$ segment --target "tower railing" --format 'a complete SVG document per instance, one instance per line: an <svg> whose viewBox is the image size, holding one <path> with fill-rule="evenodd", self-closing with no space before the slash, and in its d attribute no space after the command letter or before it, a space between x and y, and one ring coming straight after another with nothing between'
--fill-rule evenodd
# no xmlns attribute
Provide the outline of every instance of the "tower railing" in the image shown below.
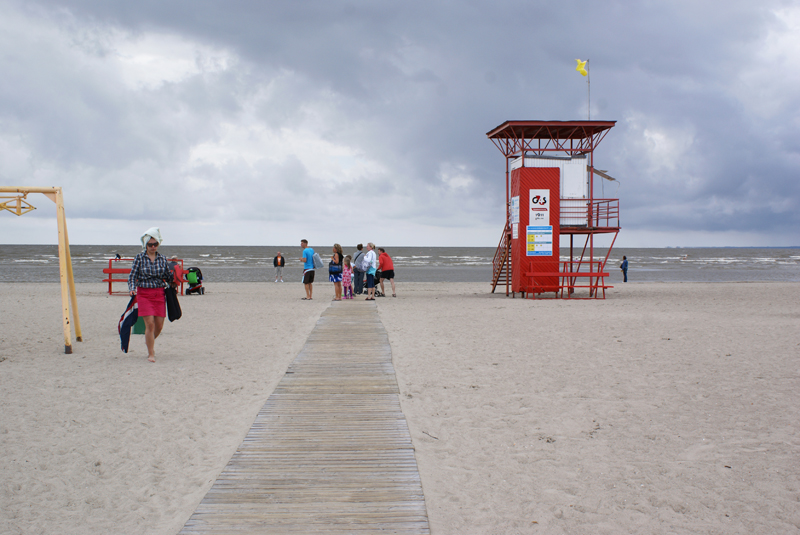
<svg viewBox="0 0 800 535"><path fill-rule="evenodd" d="M560 223L562 227L615 228L619 227L619 199L594 199L590 201L586 199L571 199L561 198L560 203Z"/></svg>

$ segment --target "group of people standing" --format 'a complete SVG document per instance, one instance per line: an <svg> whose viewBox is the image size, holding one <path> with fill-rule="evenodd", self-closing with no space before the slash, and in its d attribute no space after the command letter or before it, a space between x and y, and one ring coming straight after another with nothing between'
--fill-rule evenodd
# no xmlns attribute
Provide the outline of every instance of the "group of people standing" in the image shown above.
<svg viewBox="0 0 800 535"><path fill-rule="evenodd" d="M358 244L356 252L352 255L344 255L343 250L340 244L334 244L328 267L329 281L334 284L334 300L353 299L355 295L362 295L366 286L367 294L366 300L375 300L375 283L380 283L381 293L385 296L384 281L389 280L392 290L392 297L396 297L396 289L394 279L394 266L391 258L383 248L378 248L379 254L375 253L375 244L370 241L367 245L367 252L363 251L363 244ZM308 241L304 239L301 242L303 269L303 279L306 295L302 300L312 300L313 286L316 270L321 268L314 263L315 250L308 246ZM276 264L276 275L279 268Z"/></svg>
<svg viewBox="0 0 800 535"><path fill-rule="evenodd" d="M161 333L166 315L165 295L164 290L166 286L175 284L176 267L172 267L166 257L157 251L163 240L159 229L155 227L147 230L141 238L143 250L134 258L128 281L129 294L137 297L138 316L143 318L145 326L145 338L149 362L155 362L155 340ZM376 283L380 284L381 291L385 296L384 281L389 280L392 290L392 296L396 297L393 261L383 248L378 248L379 254L375 250L375 245L369 242L365 253L362 244L358 244L356 252L352 255L344 255L341 245L334 244L328 267L329 279L334 285L335 293L334 300L351 299L367 290L367 300L374 300ZM301 243L303 266L303 281L306 293L304 300L311 300L316 270L324 267L314 263L314 250L308 246L308 241L304 239ZM275 282L283 282L282 273L286 258L279 252L273 262L276 272Z"/></svg>

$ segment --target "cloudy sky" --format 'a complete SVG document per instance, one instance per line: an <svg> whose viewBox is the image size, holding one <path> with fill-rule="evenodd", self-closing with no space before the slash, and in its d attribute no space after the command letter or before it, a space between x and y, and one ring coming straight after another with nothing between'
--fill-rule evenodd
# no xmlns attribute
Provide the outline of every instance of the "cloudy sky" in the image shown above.
<svg viewBox="0 0 800 535"><path fill-rule="evenodd" d="M620 199L622 228L617 246L800 245L800 9L796 2L765 0L609 2L573 1L236 1L0 0L0 186L62 186L72 244L135 244L146 227L160 225L167 244L292 245L304 237L315 243L374 241L389 245L496 245L504 223L504 158L484 134L507 120L566 120L587 118L587 81L575 71L575 58L590 59L592 119L618 121L595 153L595 164L619 179L619 184L598 182L599 194ZM22 217L0 212L0 243L56 243L54 205L42 195L30 196L37 211Z"/></svg>

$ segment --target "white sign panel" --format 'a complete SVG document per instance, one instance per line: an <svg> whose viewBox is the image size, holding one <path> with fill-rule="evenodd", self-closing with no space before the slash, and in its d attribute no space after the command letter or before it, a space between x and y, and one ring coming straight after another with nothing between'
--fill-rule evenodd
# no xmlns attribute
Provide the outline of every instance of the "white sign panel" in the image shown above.
<svg viewBox="0 0 800 535"><path fill-rule="evenodd" d="M528 224L531 225L550 225L550 189L529 189L530 198L529 209L530 210Z"/></svg>
<svg viewBox="0 0 800 535"><path fill-rule="evenodd" d="M527 247L526 256L553 256L553 226L526 226L527 242Z"/></svg>
<svg viewBox="0 0 800 535"><path fill-rule="evenodd" d="M510 218L510 223L512 224L519 223L519 196L511 197Z"/></svg>
<svg viewBox="0 0 800 535"><path fill-rule="evenodd" d="M512 228L512 239L518 239L519 231L518 232L519 222L519 196L511 197L510 216L510 221Z"/></svg>

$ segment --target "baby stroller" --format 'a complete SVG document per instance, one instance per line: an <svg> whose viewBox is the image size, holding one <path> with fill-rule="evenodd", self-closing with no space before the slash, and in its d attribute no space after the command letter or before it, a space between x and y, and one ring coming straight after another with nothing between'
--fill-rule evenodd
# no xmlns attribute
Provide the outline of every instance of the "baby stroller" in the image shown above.
<svg viewBox="0 0 800 535"><path fill-rule="evenodd" d="M381 274L381 270L377 270L374 276L375 285L374 290L374 296L377 297L385 297L385 294L381 292L379 286Z"/></svg>
<svg viewBox="0 0 800 535"><path fill-rule="evenodd" d="M189 286L185 291L185 295L189 295L193 293L200 295L204 295L204 288L202 283L203 279L202 273L200 269L195 267L190 267L185 273L186 279L189 285Z"/></svg>

